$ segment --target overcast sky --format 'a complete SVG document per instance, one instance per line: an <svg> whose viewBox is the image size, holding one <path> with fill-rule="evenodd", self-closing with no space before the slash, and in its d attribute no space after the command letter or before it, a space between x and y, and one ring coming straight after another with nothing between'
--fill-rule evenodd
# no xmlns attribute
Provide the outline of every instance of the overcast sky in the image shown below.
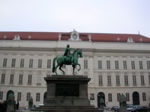
<svg viewBox="0 0 150 112"><path fill-rule="evenodd" d="M100 33L119 33L138 34L138 31L143 35L150 37L150 0L0 0L0 31L23 31L56 32L69 32L74 29L79 32Z"/></svg>

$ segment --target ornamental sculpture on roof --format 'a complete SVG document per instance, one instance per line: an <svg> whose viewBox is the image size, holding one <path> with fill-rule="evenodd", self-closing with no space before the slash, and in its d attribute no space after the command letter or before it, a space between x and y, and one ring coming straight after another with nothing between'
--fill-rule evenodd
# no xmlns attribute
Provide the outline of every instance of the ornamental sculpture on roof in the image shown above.
<svg viewBox="0 0 150 112"><path fill-rule="evenodd" d="M81 69L81 67L79 63L78 62L78 56L81 57L82 57L82 50L80 49L76 49L70 48L70 47L69 43L66 47L65 51L63 56L59 56L54 58L53 61L53 65L52 72L54 73L55 71L56 75L58 75L57 70L58 66L60 71L61 70L63 73L64 76L65 74L65 72L61 69L63 65L72 65L73 69L73 75L75 75L75 72L74 72L76 65L79 65L79 67L78 71L82 70ZM71 55L71 52L69 51L74 50L74 51Z"/></svg>

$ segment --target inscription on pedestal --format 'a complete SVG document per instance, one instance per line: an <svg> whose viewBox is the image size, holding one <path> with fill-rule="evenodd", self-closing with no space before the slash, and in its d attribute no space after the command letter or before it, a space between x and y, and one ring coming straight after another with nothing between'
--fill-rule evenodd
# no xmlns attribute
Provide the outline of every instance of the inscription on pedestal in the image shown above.
<svg viewBox="0 0 150 112"><path fill-rule="evenodd" d="M79 84L56 84L56 93L55 91L56 95L57 96L79 96Z"/></svg>

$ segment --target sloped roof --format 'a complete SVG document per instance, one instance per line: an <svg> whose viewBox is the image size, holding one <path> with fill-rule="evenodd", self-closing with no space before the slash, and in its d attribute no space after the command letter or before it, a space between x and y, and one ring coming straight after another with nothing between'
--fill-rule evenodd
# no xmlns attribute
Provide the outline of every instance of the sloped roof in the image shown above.
<svg viewBox="0 0 150 112"><path fill-rule="evenodd" d="M27 37L31 36L30 40L50 40L48 41L54 40L58 40L58 35L61 34L62 36L61 35L61 40L66 40L70 39L70 32L0 32L0 40L3 40L5 35L6 39L5 37L6 41L7 39L10 40L14 39L14 38L15 35L19 35L22 41L23 40L28 40L29 38ZM150 42L150 38L147 37L139 34L121 34L105 33L79 33L80 37L81 40L82 38L82 41L88 41L89 39L88 40L88 35L91 35L91 41L98 41L113 42L117 42L117 38L119 38L119 41L122 42L126 42L129 37L131 37L132 38L134 42L140 42L141 38L142 40L142 42L148 42L148 43Z"/></svg>

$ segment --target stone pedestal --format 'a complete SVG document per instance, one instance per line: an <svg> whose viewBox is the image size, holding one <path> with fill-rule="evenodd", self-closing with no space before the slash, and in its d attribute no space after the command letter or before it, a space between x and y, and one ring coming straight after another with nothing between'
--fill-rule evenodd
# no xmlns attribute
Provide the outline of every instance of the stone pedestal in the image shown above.
<svg viewBox="0 0 150 112"><path fill-rule="evenodd" d="M88 83L90 80L91 79L84 76L61 75L54 75L52 76L46 77L44 78L47 84L47 96L45 100L44 101L44 106L42 106L38 108L32 110L32 111L36 111L53 112L98 112L103 111L96 108L95 108L92 106L90 106L90 102L88 98Z"/></svg>

